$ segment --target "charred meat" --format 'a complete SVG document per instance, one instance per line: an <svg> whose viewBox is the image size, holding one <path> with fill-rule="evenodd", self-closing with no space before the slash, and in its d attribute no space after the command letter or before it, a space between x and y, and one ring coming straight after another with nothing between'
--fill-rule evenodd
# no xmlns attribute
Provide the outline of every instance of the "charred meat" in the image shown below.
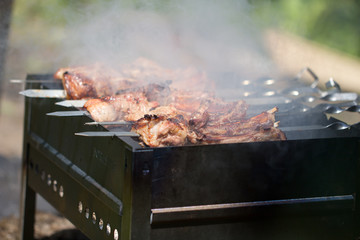
<svg viewBox="0 0 360 240"><path fill-rule="evenodd" d="M189 129L185 121L181 115L169 118L166 116L146 115L134 123L131 130L139 134L140 134L140 139L147 145L151 147L176 146L185 145L187 138Z"/></svg>

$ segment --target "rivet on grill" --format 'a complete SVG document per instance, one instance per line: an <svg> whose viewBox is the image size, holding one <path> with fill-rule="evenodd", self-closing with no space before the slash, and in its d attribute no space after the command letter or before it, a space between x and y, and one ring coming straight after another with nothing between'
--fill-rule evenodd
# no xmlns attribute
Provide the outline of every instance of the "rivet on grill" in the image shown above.
<svg viewBox="0 0 360 240"><path fill-rule="evenodd" d="M252 94L249 92L244 92L243 96L244 95L246 97L250 96Z"/></svg>
<svg viewBox="0 0 360 240"><path fill-rule="evenodd" d="M309 97L305 97L303 100L306 102L309 102L310 103L315 101L315 98L311 96L307 96Z"/></svg>
<svg viewBox="0 0 360 240"><path fill-rule="evenodd" d="M62 185L60 185L59 190L59 196L62 198L64 195L64 189Z"/></svg>
<svg viewBox="0 0 360 240"><path fill-rule="evenodd" d="M94 211L92 214L92 221L94 225L96 222L96 214Z"/></svg>
<svg viewBox="0 0 360 240"><path fill-rule="evenodd" d="M299 91L295 90L294 90L290 92L290 95L297 96L301 95L300 94Z"/></svg>
<svg viewBox="0 0 360 240"><path fill-rule="evenodd" d="M269 92L265 92L264 96L271 96L275 95L275 92L273 91L267 91Z"/></svg>
<svg viewBox="0 0 360 240"><path fill-rule="evenodd" d="M82 213L83 209L83 205L81 201L79 201L78 208L79 213Z"/></svg>
<svg viewBox="0 0 360 240"><path fill-rule="evenodd" d="M106 225L106 234L109 236L111 233L111 227L109 223Z"/></svg>
<svg viewBox="0 0 360 240"><path fill-rule="evenodd" d="M116 228L114 231L114 240L118 240L119 238L118 230Z"/></svg>
<svg viewBox="0 0 360 240"><path fill-rule="evenodd" d="M58 187L57 186L57 180L54 180L53 183L53 188L54 192L56 192Z"/></svg>
<svg viewBox="0 0 360 240"><path fill-rule="evenodd" d="M266 85L270 85L274 84L275 81L272 79L268 79L270 80L267 80L263 83Z"/></svg>
<svg viewBox="0 0 360 240"><path fill-rule="evenodd" d="M47 176L47 185L50 186L51 186L52 180L51 181L51 176L49 173Z"/></svg>
<svg viewBox="0 0 360 240"><path fill-rule="evenodd" d="M244 85L249 85L250 83L250 81L249 80L245 80L241 83Z"/></svg>
<svg viewBox="0 0 360 240"><path fill-rule="evenodd" d="M101 217L99 220L99 229L102 230L103 230L104 224L103 220Z"/></svg>
<svg viewBox="0 0 360 240"><path fill-rule="evenodd" d="M85 216L88 220L89 219L90 213L90 212L89 208L86 208L85 211Z"/></svg>
<svg viewBox="0 0 360 240"><path fill-rule="evenodd" d="M41 178L44 182L45 181L46 175L45 171L43 169L41 172Z"/></svg>

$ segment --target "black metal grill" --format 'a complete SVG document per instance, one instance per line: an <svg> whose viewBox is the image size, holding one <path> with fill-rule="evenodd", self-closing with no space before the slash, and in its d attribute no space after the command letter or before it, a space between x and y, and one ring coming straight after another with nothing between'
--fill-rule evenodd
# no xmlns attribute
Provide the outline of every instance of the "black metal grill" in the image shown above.
<svg viewBox="0 0 360 240"><path fill-rule="evenodd" d="M36 192L42 196L62 214L91 239L291 239L354 239L359 237L360 218L358 196L360 183L359 174L360 148L359 129L357 124L339 131L338 125L339 121L333 118L328 119L323 112L333 103L314 94L315 88L299 85L295 88L282 85L282 91L275 90L268 80L259 80L250 83L261 85L260 92L248 94L248 101L254 103L249 110L250 114L278 105L280 109L277 117L289 140L284 141L153 148L141 147L134 137L105 137L91 138L75 136L75 132L90 131L109 131L100 125L86 126L86 122L93 121L87 116L52 117L45 115L50 112L70 110L54 104L61 99L43 98L26 98L24 134L22 226L24 239L33 236L33 226ZM27 84L26 88L62 88L59 84L50 81L42 84ZM319 104L310 107L299 99L305 90L305 97L313 97ZM336 108L357 104L357 100L336 102ZM49 75L29 75L27 79L51 79ZM225 88L226 96L231 97L231 90Z"/></svg>

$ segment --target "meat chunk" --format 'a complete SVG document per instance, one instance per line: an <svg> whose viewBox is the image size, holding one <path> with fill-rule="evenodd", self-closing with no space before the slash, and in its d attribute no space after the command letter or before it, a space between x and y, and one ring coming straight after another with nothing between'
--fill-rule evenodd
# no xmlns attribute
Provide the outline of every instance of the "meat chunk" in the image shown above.
<svg viewBox="0 0 360 240"><path fill-rule="evenodd" d="M146 97L141 93L129 93L131 92L110 97L106 97L99 99L92 99L87 101L84 106L89 112L95 121L101 122L108 121L124 120L129 121L135 121L141 118L150 111L150 110L158 105L157 102L151 102L147 101Z"/></svg>
<svg viewBox="0 0 360 240"><path fill-rule="evenodd" d="M204 127L198 130L202 134L207 135L205 136L225 135L229 136L238 135L242 134L243 132L256 131L264 130L269 129L276 126L275 119L275 113L278 109L276 107L272 109L255 116L249 119L241 119L235 122L228 122L224 123L220 122L212 122L208 124Z"/></svg>
<svg viewBox="0 0 360 240"><path fill-rule="evenodd" d="M256 131L252 130L243 131L242 134L236 135L218 135L214 136L214 135L207 136L202 139L203 144L221 144L230 143L251 142L271 141L275 141L286 140L286 136L285 135L280 129L273 127L272 127L268 129L261 129Z"/></svg>
<svg viewBox="0 0 360 240"><path fill-rule="evenodd" d="M67 68L61 68L54 74L54 78L62 80L64 88L66 92L68 99L77 99L96 98L113 95L117 90L124 89L134 86L139 83L136 80L128 78L121 73L102 64L97 63L92 65L86 66Z"/></svg>
<svg viewBox="0 0 360 240"><path fill-rule="evenodd" d="M181 115L175 117L169 118L165 116L150 115L146 115L135 123L132 127L132 131L137 133L140 135L140 139L147 145L151 147L177 146L185 144L187 139L188 133L188 128L184 120Z"/></svg>
<svg viewBox="0 0 360 240"><path fill-rule="evenodd" d="M162 67L158 64L145 58L140 58L131 63L119 65L115 68L111 68L103 64L99 63L91 65L65 68L61 68L54 74L54 78L62 80L64 88L67 94L67 99L101 98L99 97L114 95L120 91L125 89L139 87L150 83L163 82L172 82L174 87L184 89L191 85L193 89L197 86L203 89L210 84L204 72L199 71L194 68L183 68L173 69ZM149 99L151 99L150 95L155 95L152 93L149 92ZM166 92L162 90L162 93ZM153 100L157 101L158 99Z"/></svg>
<svg viewBox="0 0 360 240"><path fill-rule="evenodd" d="M91 99L86 102L84 106L91 115L93 119L97 122L114 121L115 121L122 118L123 113L115 110L114 106L109 102L108 101L104 101L100 99Z"/></svg>

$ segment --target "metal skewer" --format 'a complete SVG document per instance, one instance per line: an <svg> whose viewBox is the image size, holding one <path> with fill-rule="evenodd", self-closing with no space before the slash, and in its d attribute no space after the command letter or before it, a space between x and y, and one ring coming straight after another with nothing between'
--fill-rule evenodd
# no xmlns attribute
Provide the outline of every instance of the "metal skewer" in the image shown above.
<svg viewBox="0 0 360 240"><path fill-rule="evenodd" d="M321 125L317 125L301 126L280 127L279 128L279 129L285 132L290 131L301 131L318 130L327 129L338 130L342 130L349 129L351 126L343 122L334 122L325 126Z"/></svg>
<svg viewBox="0 0 360 240"><path fill-rule="evenodd" d="M65 90L39 89L29 89L25 90L18 93L27 97L40 98L65 98L66 96Z"/></svg>
<svg viewBox="0 0 360 240"><path fill-rule="evenodd" d="M86 111L58 111L54 112L48 113L45 115L50 116L64 117L75 116L81 116L88 115L90 114Z"/></svg>
<svg viewBox="0 0 360 240"><path fill-rule="evenodd" d="M132 132L112 132L96 131L92 132L91 131L87 132L82 132L76 133L74 134L78 136L93 137L115 137L113 136L122 137L139 137L140 135L136 133Z"/></svg>
<svg viewBox="0 0 360 240"><path fill-rule="evenodd" d="M67 107L75 107L80 108L84 106L84 104L88 101L86 100L65 100L63 101L62 101L55 103L57 105Z"/></svg>
<svg viewBox="0 0 360 240"><path fill-rule="evenodd" d="M116 121L112 122L88 122L83 125L128 125L132 124L132 122L126 121Z"/></svg>
<svg viewBox="0 0 360 240"><path fill-rule="evenodd" d="M21 83L19 84L28 83L44 83L57 82L54 80L30 80L16 79L12 79L11 78L10 83ZM61 81L59 80L58 80L59 82Z"/></svg>

